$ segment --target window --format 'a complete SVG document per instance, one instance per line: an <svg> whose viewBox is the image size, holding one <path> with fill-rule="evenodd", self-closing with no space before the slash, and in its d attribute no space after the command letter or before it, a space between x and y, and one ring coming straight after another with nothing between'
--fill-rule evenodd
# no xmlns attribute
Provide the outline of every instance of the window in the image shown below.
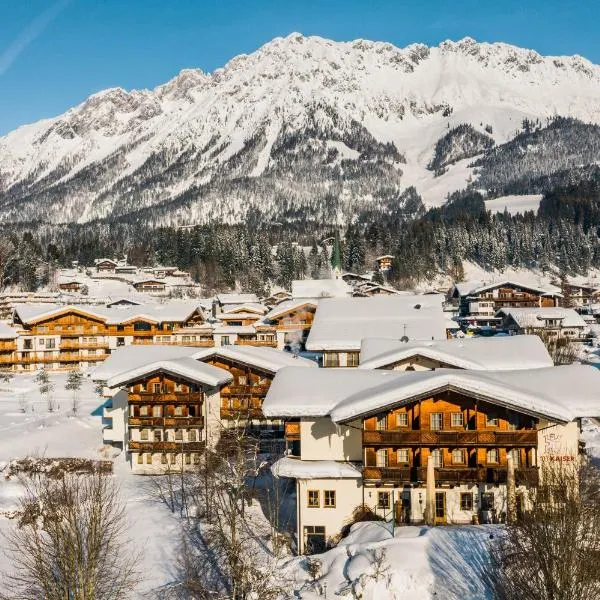
<svg viewBox="0 0 600 600"><path fill-rule="evenodd" d="M157 442L161 442L162 440L162 432L159 430L154 430L153 435L154 433L154 441Z"/></svg>
<svg viewBox="0 0 600 600"><path fill-rule="evenodd" d="M190 465L191 463L191 455L188 453L187 453L184 455L185 459L185 463L186 465Z"/></svg>
<svg viewBox="0 0 600 600"><path fill-rule="evenodd" d="M469 492L467 493L461 493L460 498L460 509L464 511L473 511L473 494Z"/></svg>
<svg viewBox="0 0 600 600"><path fill-rule="evenodd" d="M177 405L174 409L174 415L179 417L184 416L184 407L181 405Z"/></svg>
<svg viewBox="0 0 600 600"><path fill-rule="evenodd" d="M493 413L489 413L486 417L486 427L498 427L499 425L499 420L498 416Z"/></svg>
<svg viewBox="0 0 600 600"><path fill-rule="evenodd" d="M387 414L381 414L377 416L376 426L377 430L382 431L386 430L387 428Z"/></svg>
<svg viewBox="0 0 600 600"><path fill-rule="evenodd" d="M178 429L176 430L175 431L175 440L178 441L183 441L183 430L179 429Z"/></svg>
<svg viewBox="0 0 600 600"><path fill-rule="evenodd" d="M432 455L434 467L439 468L443 467L443 454L441 449L433 449L431 452L431 457Z"/></svg>
<svg viewBox="0 0 600 600"><path fill-rule="evenodd" d="M151 453L147 453L149 454L146 454L146 464L152 464L153 455Z"/></svg>
<svg viewBox="0 0 600 600"><path fill-rule="evenodd" d="M152 327L150 323L145 322L141 321L138 321L134 323L134 331L150 331Z"/></svg>
<svg viewBox="0 0 600 600"><path fill-rule="evenodd" d="M326 547L325 526L304 526L305 552L309 554L316 553L322 553L327 549Z"/></svg>
<svg viewBox="0 0 600 600"><path fill-rule="evenodd" d="M32 348L32 340L30 339L25 339L24 342L24 349L27 350L31 350Z"/></svg>
<svg viewBox="0 0 600 600"><path fill-rule="evenodd" d="M347 353L347 366L350 367L357 367L359 363L359 353L357 352L351 352Z"/></svg>
<svg viewBox="0 0 600 600"><path fill-rule="evenodd" d="M153 393L156 394L160 394L162 391L162 385L159 383L154 383L153 386Z"/></svg>
<svg viewBox="0 0 600 600"><path fill-rule="evenodd" d="M147 441L149 438L149 433L147 429L142 429L140 432L140 439L144 441Z"/></svg>
<svg viewBox="0 0 600 600"><path fill-rule="evenodd" d="M339 367L339 355L336 353L325 353L324 358L324 366L327 368L332 368Z"/></svg>
<svg viewBox="0 0 600 600"><path fill-rule="evenodd" d="M386 492L378 492L378 495L377 508L382 509L389 509L390 507L390 492L384 491Z"/></svg>
<svg viewBox="0 0 600 600"><path fill-rule="evenodd" d="M512 449L510 452L510 456L512 457L513 463L514 468L518 468L520 465L520 454L521 454L519 449Z"/></svg>
<svg viewBox="0 0 600 600"><path fill-rule="evenodd" d="M317 490L308 490L307 495L308 493L308 507L314 507L319 508L320 506L320 502L319 491Z"/></svg>
<svg viewBox="0 0 600 600"><path fill-rule="evenodd" d="M336 504L336 494L335 490L325 490L324 493L324 507L335 508Z"/></svg>
<svg viewBox="0 0 600 600"><path fill-rule="evenodd" d="M123 337L117 337L116 343L117 347L121 347L125 345L125 338Z"/></svg>
<svg viewBox="0 0 600 600"><path fill-rule="evenodd" d="M139 453L137 456L137 464L143 464L143 460L144 456L142 453Z"/></svg>
<svg viewBox="0 0 600 600"><path fill-rule="evenodd" d="M463 427L464 423L464 417L462 412L457 412L455 413L451 413L451 426L454 427Z"/></svg>
<svg viewBox="0 0 600 600"><path fill-rule="evenodd" d="M509 430L514 430L512 431L519 429L520 425L520 419L518 414L516 413L510 413L508 417L508 426Z"/></svg>
<svg viewBox="0 0 600 600"><path fill-rule="evenodd" d="M452 452L452 463L455 464L464 464L465 462L465 453L463 449L454 449Z"/></svg>
<svg viewBox="0 0 600 600"><path fill-rule="evenodd" d="M160 405L156 405L152 407L152 416L155 417L161 417L161 407Z"/></svg>
<svg viewBox="0 0 600 600"><path fill-rule="evenodd" d="M149 415L149 406L145 405L141 405L139 410L141 418Z"/></svg>
<svg viewBox="0 0 600 600"><path fill-rule="evenodd" d="M221 345L230 345L230 340L229 336L222 336L221 339Z"/></svg>
<svg viewBox="0 0 600 600"><path fill-rule="evenodd" d="M377 450L376 457L376 466L379 467L384 468L388 466L388 454L386 449L379 449L381 450Z"/></svg>
<svg viewBox="0 0 600 600"><path fill-rule="evenodd" d="M499 461L499 456L498 449L494 448L487 450L487 463L490 464L497 464Z"/></svg>
<svg viewBox="0 0 600 600"><path fill-rule="evenodd" d="M409 450L407 449L398 449L397 452L397 463L400 464L408 464L409 462Z"/></svg>
<svg viewBox="0 0 600 600"><path fill-rule="evenodd" d="M442 430L443 428L443 414L441 413L431 413L430 416L430 429L433 430Z"/></svg>
<svg viewBox="0 0 600 600"><path fill-rule="evenodd" d="M247 385L247 376L245 375L239 375L238 378L238 385L243 385L243 386Z"/></svg>
<svg viewBox="0 0 600 600"><path fill-rule="evenodd" d="M42 346L46 345L45 344L45 339L43 338L42 337L39 341L39 345Z"/></svg>
<svg viewBox="0 0 600 600"><path fill-rule="evenodd" d="M188 431L188 441L195 442L197 441L197 434L196 430L193 429Z"/></svg>
<svg viewBox="0 0 600 600"><path fill-rule="evenodd" d="M167 455L163 453L161 456L161 463L163 464L167 464Z"/></svg>
<svg viewBox="0 0 600 600"><path fill-rule="evenodd" d="M409 424L408 419L408 413L397 413L396 416L396 426L399 427L408 427Z"/></svg>

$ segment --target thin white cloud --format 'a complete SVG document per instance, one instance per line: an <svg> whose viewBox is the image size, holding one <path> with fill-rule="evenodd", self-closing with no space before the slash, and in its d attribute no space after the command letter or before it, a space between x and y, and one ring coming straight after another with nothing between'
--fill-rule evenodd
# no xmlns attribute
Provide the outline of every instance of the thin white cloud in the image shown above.
<svg viewBox="0 0 600 600"><path fill-rule="evenodd" d="M27 26L4 52L0 56L0 75L4 74L35 39L37 39L52 22L67 6L72 0L58 0L50 6L32 21Z"/></svg>

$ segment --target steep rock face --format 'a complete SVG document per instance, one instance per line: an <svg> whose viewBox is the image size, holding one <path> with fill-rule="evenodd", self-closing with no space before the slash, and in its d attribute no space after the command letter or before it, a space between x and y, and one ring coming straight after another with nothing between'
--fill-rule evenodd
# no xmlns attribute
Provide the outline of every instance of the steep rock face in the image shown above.
<svg viewBox="0 0 600 600"><path fill-rule="evenodd" d="M427 169L437 142L452 128L464 124L489 131L498 145L513 139L524 118L544 120L557 114L600 123L600 68L580 57L543 57L532 51L501 44L480 44L469 38L431 48L418 43L401 49L390 44L360 40L344 43L294 34L274 40L250 55L240 55L209 75L191 68L155 90L131 91L115 88L94 95L61 116L19 128L0 139L0 221L5 222L41 218L55 222L82 221L139 214L158 223L239 221L259 212L266 219L295 218L301 214L337 221L349 220L360 208L384 205L413 185L429 204L441 203L447 192L465 185L473 170L456 164L456 172L451 164L490 146L481 139L466 153L450 156L448 173L437 178Z"/></svg>

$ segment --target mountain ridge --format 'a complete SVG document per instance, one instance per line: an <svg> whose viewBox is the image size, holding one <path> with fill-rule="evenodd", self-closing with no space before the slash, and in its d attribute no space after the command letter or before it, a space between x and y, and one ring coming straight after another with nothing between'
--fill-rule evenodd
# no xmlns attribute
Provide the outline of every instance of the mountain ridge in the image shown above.
<svg viewBox="0 0 600 600"><path fill-rule="evenodd" d="M490 130L496 146L512 140L526 118L574 117L592 123L600 123L600 67L581 57L544 57L536 52L502 43L481 43L469 38L432 47L416 43L400 49L388 43L363 40L340 42L295 34L275 39L250 54L239 55L209 74L199 69L184 69L169 81L150 90L127 90L117 87L98 92L61 115L21 127L0 138L0 222L8 223L39 218L53 222L86 221L101 218L118 218L157 206L173 206L159 217L164 224L244 221L252 211L259 211L268 219L314 210L316 217L344 223L365 206L390 203L413 185L430 205L441 204L447 193L466 186L475 174L471 161L453 164L438 178L427 169L437 142L453 127L468 123L482 134Z"/></svg>

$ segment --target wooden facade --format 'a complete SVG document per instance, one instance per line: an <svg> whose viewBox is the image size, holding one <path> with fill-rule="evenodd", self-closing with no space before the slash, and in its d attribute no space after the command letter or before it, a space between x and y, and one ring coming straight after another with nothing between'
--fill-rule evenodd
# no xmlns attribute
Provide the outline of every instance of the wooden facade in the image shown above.
<svg viewBox="0 0 600 600"><path fill-rule="evenodd" d="M167 467L177 463L185 465L196 464L205 448L204 394L201 386L184 378L158 373L130 383L128 397L128 438L126 442L126 450L132 454L131 458L133 464Z"/></svg>
<svg viewBox="0 0 600 600"><path fill-rule="evenodd" d="M474 291L461 299L461 314L464 316L468 315L470 311L469 306L473 303L482 303L486 305L493 304L490 308L490 313L494 314L502 308L515 307L519 308L542 307L550 307L561 306L562 302L559 294L553 294L538 290L526 288L508 282L494 287L490 287Z"/></svg>
<svg viewBox="0 0 600 600"><path fill-rule="evenodd" d="M363 420L364 480L371 483L421 484L425 481L428 456L433 456L436 469L436 483L441 484L482 483L504 483L506 478L508 452L513 455L518 481L535 480L537 476L536 448L538 443L537 422L535 418L451 391L445 391Z"/></svg>

